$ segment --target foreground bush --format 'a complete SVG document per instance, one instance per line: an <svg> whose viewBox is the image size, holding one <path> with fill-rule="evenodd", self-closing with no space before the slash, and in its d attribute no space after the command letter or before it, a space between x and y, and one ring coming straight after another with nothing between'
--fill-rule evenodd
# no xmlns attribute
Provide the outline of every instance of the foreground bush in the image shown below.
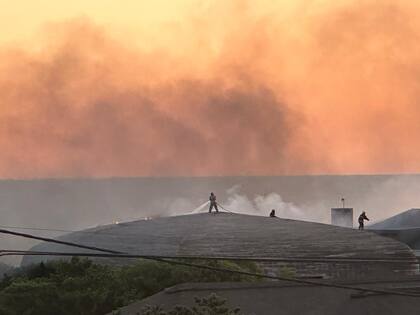
<svg viewBox="0 0 420 315"><path fill-rule="evenodd" d="M154 306L148 305L142 309L142 311L137 315L240 315L240 309L238 308L231 309L226 305L227 301L215 294L212 294L207 297L200 298L196 297L194 306L190 307L180 305L176 306L171 310L167 312L160 306ZM113 314L118 315L118 311Z"/></svg>
<svg viewBox="0 0 420 315"><path fill-rule="evenodd" d="M59 261L39 264L16 274L12 276L6 276L0 283L0 315L38 315L97 314L102 315L122 306L156 293L167 287L186 282L256 281L251 277L230 273L224 273L145 260L140 260L134 265L119 267L96 264L89 260L74 258L70 261ZM253 263L240 264L224 261L201 261L195 262L216 267L255 272L259 271Z"/></svg>

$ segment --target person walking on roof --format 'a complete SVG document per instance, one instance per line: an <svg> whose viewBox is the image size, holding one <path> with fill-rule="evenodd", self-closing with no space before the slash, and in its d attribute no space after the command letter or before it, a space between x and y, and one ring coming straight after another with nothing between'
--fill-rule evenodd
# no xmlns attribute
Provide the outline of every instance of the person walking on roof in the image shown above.
<svg viewBox="0 0 420 315"><path fill-rule="evenodd" d="M211 213L213 208L215 208L217 214L219 211L218 212L218 208L216 200L216 196L212 191L209 198L210 203L209 212L210 213Z"/></svg>
<svg viewBox="0 0 420 315"><path fill-rule="evenodd" d="M369 219L366 215L365 211L363 211L359 217L358 219L359 225L359 230L363 230L364 228L364 220L370 221L369 220Z"/></svg>
<svg viewBox="0 0 420 315"><path fill-rule="evenodd" d="M272 217L276 217L275 213L275 209L272 209L269 216Z"/></svg>

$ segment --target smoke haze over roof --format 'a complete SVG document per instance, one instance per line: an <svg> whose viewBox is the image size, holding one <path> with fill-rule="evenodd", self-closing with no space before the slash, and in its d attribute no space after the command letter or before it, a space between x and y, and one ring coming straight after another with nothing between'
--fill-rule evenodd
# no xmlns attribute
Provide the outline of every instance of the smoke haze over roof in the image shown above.
<svg viewBox="0 0 420 315"><path fill-rule="evenodd" d="M156 17L170 15L157 7L137 14L144 24L125 33L114 24L88 12L51 22L46 16L42 30L28 42L4 42L0 48L0 177L11 178L101 176L174 176L363 173L407 173L420 171L420 152L417 147L420 130L419 92L420 46L419 4L414 1L342 1L317 1L309 3L303 0L275 2L217 1L201 4L183 1L165 21ZM154 16L153 23L144 18L148 14Z"/></svg>

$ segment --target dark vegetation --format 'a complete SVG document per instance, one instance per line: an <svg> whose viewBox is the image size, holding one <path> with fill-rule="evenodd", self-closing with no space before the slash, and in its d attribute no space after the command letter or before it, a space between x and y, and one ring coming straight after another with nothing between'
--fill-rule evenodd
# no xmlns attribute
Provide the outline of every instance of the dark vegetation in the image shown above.
<svg viewBox="0 0 420 315"><path fill-rule="evenodd" d="M224 273L145 260L140 260L134 265L119 267L97 264L87 259L72 258L71 261L58 261L38 264L29 268L22 269L9 276L5 276L0 282L0 315L43 315L104 314L135 301L156 293L167 287L186 282L257 281L252 277L231 273ZM202 264L231 269L258 272L257 267L252 263L237 263L226 261L194 261Z"/></svg>
<svg viewBox="0 0 420 315"><path fill-rule="evenodd" d="M215 294L212 294L207 297L200 298L198 297L195 298L195 305L191 307L184 306L180 305L174 307L173 309L166 312L162 307L158 306L152 306L148 305L137 315L240 315L240 308L230 308L226 305L227 303L226 299L224 299ZM118 311L113 314L118 315Z"/></svg>
<svg viewBox="0 0 420 315"><path fill-rule="evenodd" d="M11 266L0 262L0 279L2 279L4 274L10 273L12 271L13 267Z"/></svg>

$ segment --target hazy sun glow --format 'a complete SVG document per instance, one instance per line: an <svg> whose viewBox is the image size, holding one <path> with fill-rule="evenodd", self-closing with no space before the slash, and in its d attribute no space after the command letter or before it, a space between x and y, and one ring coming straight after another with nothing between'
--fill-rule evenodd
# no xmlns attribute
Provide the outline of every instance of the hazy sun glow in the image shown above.
<svg viewBox="0 0 420 315"><path fill-rule="evenodd" d="M198 1L188 0L166 1L116 1L106 0L84 1L0 1L0 177L120 176L263 175L331 173L399 173L420 171L420 108L418 104L420 97L420 5L415 1L316 1Z"/></svg>

